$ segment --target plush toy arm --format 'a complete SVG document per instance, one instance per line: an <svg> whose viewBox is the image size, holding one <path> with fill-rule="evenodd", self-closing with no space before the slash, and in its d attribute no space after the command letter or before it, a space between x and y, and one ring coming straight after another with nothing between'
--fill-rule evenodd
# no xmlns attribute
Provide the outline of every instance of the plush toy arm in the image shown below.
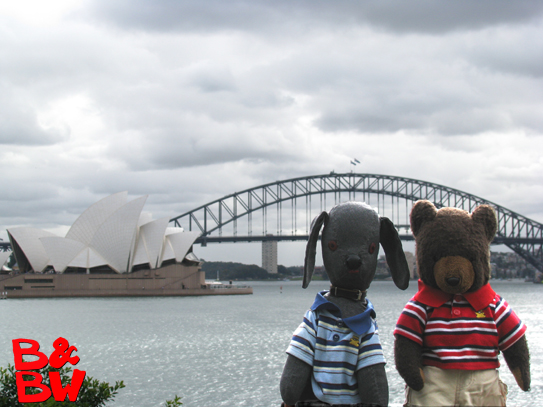
<svg viewBox="0 0 543 407"><path fill-rule="evenodd" d="M424 387L424 379L422 371L422 366L421 357L422 349L420 345L415 342L400 335L395 335L395 346L394 350L396 367L399 373L405 381L408 386L414 390L419 391Z"/></svg>
<svg viewBox="0 0 543 407"><path fill-rule="evenodd" d="M379 364L373 365L364 368L357 371L358 390L364 404L382 406L388 406L389 398L389 392L388 383L384 366L384 362Z"/></svg>
<svg viewBox="0 0 543 407"><path fill-rule="evenodd" d="M527 342L525 336L523 336L509 348L503 352L504 357L509 368L513 374L520 388L524 391L529 391L531 379L530 374L530 357Z"/></svg>
<svg viewBox="0 0 543 407"><path fill-rule="evenodd" d="M286 404L294 406L297 401L306 399L308 391L307 387L311 385L310 380L313 367L291 355L288 355L286 363L281 377L280 386L281 397Z"/></svg>

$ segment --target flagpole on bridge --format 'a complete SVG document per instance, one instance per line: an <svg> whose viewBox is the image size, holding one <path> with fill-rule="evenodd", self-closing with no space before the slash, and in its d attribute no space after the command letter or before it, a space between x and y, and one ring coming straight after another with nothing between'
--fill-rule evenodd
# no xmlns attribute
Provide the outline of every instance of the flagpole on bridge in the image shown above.
<svg viewBox="0 0 543 407"><path fill-rule="evenodd" d="M354 171L355 166L358 164L360 164L360 161L358 159L354 158L354 159L350 161L351 166L352 165L351 169L351 173L355 172Z"/></svg>

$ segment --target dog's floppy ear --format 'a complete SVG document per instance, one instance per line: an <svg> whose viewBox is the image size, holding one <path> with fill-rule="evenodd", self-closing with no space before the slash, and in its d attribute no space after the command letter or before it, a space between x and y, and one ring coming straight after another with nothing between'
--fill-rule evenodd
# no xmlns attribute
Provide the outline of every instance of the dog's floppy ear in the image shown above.
<svg viewBox="0 0 543 407"><path fill-rule="evenodd" d="M385 217L380 217L380 242L385 252L386 260L391 272L393 280L397 287L404 290L408 287L410 275L407 262L398 233L392 221Z"/></svg>
<svg viewBox="0 0 543 407"><path fill-rule="evenodd" d="M304 265L304 272L302 288L307 288L312 278L314 270L316 254L316 247L320 230L323 224L328 222L329 217L327 212L323 211L319 216L314 219L311 226L311 230L308 242L306 246L306 249Z"/></svg>

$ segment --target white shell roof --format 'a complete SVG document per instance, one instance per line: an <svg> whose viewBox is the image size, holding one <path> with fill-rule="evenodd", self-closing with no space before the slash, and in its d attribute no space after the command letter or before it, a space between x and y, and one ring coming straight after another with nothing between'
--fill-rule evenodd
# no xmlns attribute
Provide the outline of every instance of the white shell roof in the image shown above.
<svg viewBox="0 0 543 407"><path fill-rule="evenodd" d="M159 263L161 265L164 261L176 259L176 253L172 244L168 236L179 233L183 233L183 228L173 227L167 227L166 229L165 236L162 253Z"/></svg>
<svg viewBox="0 0 543 407"><path fill-rule="evenodd" d="M160 260L160 264L161 266L164 261L175 259L175 253L169 239L165 239L162 255Z"/></svg>
<svg viewBox="0 0 543 407"><path fill-rule="evenodd" d="M8 232L24 252L33 270L40 272L44 270L48 266L49 256L40 240L41 237L55 236L54 234L40 229L25 227L20 227L9 229Z"/></svg>
<svg viewBox="0 0 543 407"><path fill-rule="evenodd" d="M49 264L52 265L56 272L64 272L73 259L86 248L85 244L79 241L55 236L51 237L44 237L40 239L46 251L49 255Z"/></svg>
<svg viewBox="0 0 543 407"><path fill-rule="evenodd" d="M134 252L132 259L132 265L140 265L148 263L150 264L148 255L145 243L145 240L140 230L139 229Z"/></svg>
<svg viewBox="0 0 543 407"><path fill-rule="evenodd" d="M200 232L184 232L180 233L169 234L166 238L169 241L174 252L176 261L181 262L183 260L196 239L200 236Z"/></svg>
<svg viewBox="0 0 543 407"><path fill-rule="evenodd" d="M126 273L129 266L128 260L133 252L138 220L146 200L148 196L143 196L132 201L121 207L102 223L96 232L91 241L89 246L93 248L107 260L110 267L120 273Z"/></svg>
<svg viewBox="0 0 543 407"><path fill-rule="evenodd" d="M128 192L124 191L106 197L92 205L79 216L65 236L67 238L79 241L87 245L89 245L96 232L105 221L109 217L117 210L126 204Z"/></svg>
<svg viewBox="0 0 543 407"><path fill-rule="evenodd" d="M175 227L167 227L166 230L165 235L169 235L179 233L183 233L184 231L184 229L183 228Z"/></svg>
<svg viewBox="0 0 543 407"><path fill-rule="evenodd" d="M140 227L152 221L153 221L152 214L151 214L147 212L142 212L140 215L140 217L138 223L138 227Z"/></svg>
<svg viewBox="0 0 543 407"><path fill-rule="evenodd" d="M87 247L77 256L70 262L69 266L72 267L84 268L89 269L95 267L108 265L108 262L93 249L89 247Z"/></svg>
<svg viewBox="0 0 543 407"><path fill-rule="evenodd" d="M168 217L152 221L140 226L137 246L133 262L134 265L149 263L152 269L158 267L159 260L163 245L165 232L170 219Z"/></svg>
<svg viewBox="0 0 543 407"><path fill-rule="evenodd" d="M151 268L160 267L163 261L174 259L179 262L183 261L200 232L184 232L182 228L168 227L169 218L153 220L150 214L141 212L148 196L141 197L126 203L127 192L121 192L105 198L89 207L74 223L64 239L49 232L33 228L16 228L7 230L11 239L24 253L34 271L39 272L44 270L48 265L53 266L56 272L64 272L69 266L88 269L100 266L108 266L119 273L129 272L134 265L149 264ZM6 261L0 257L0 266Z"/></svg>

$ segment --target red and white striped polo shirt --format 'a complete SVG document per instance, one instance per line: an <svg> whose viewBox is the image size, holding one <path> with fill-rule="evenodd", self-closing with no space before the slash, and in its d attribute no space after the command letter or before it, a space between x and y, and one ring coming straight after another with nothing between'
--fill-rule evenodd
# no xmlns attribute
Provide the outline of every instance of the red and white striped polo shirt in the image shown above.
<svg viewBox="0 0 543 407"><path fill-rule="evenodd" d="M499 368L498 356L499 352L507 349L524 335L526 327L502 297L495 293L488 283L476 292L452 295L426 285L419 279L419 291L406 305L396 324L394 335L401 335L417 343L422 346L422 364L447 369L479 370Z"/></svg>

